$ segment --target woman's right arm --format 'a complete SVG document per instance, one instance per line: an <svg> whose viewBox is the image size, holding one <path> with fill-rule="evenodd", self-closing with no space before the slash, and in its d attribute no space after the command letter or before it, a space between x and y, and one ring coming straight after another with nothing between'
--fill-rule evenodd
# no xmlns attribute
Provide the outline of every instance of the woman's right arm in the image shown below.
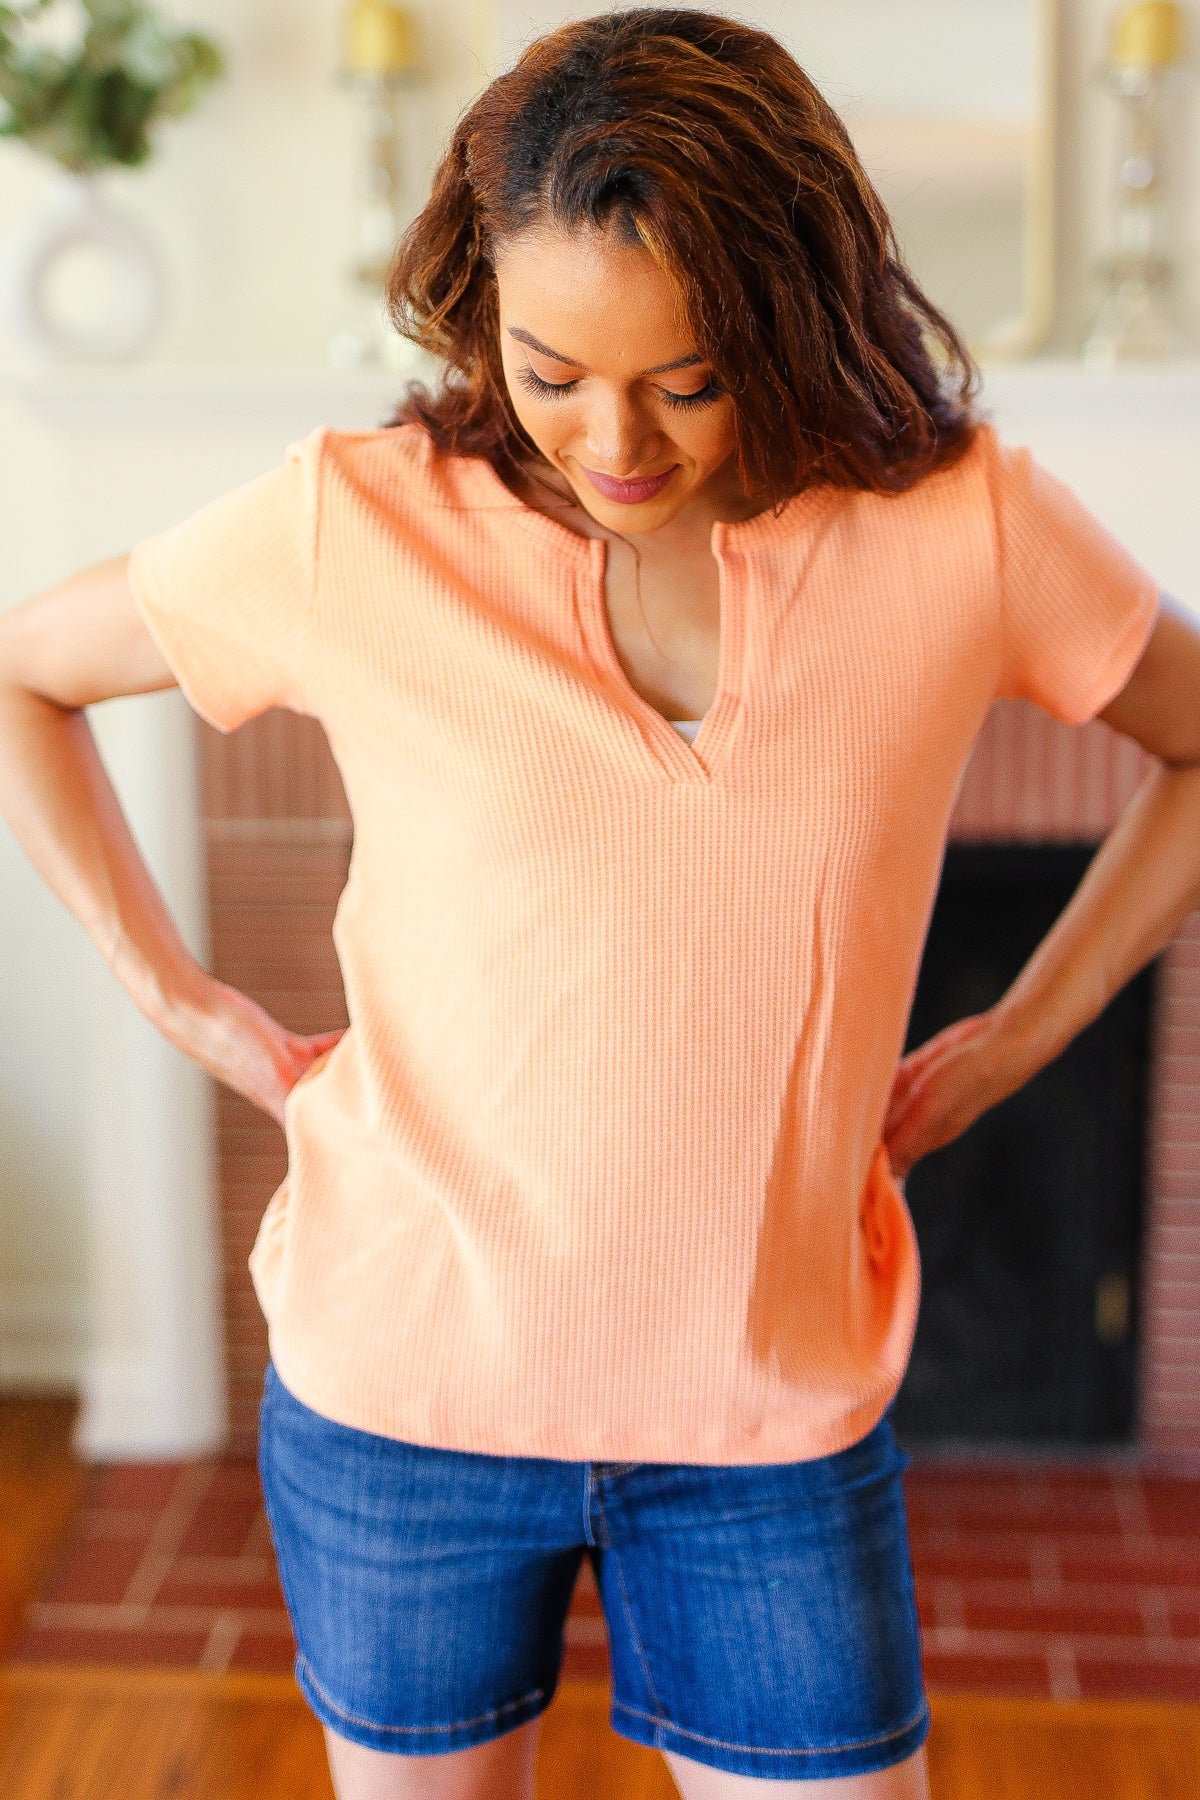
<svg viewBox="0 0 1200 1800"><path fill-rule="evenodd" d="M137 609L128 575L127 554L87 567L0 614L0 811L25 853L57 896L80 921L141 1012L185 1054L283 1123L285 1096L315 1056L338 1040L340 1030L309 1039L288 1031L246 995L216 980L188 951L138 848L101 759L84 708L103 700L169 688L176 681Z"/></svg>

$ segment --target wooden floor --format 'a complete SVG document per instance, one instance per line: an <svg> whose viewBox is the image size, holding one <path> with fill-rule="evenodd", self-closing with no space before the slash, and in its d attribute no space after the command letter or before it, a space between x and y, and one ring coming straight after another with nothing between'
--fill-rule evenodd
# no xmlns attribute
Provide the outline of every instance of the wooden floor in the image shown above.
<svg viewBox="0 0 1200 1800"><path fill-rule="evenodd" d="M0 1794L7 1800L235 1800L333 1800L320 1731L290 1677L21 1667L0 1674ZM1200 1793L1200 1709L1166 1702L1073 1702L957 1695L936 1697L929 1751L934 1800L1195 1800ZM618 1737L609 1727L607 1682L563 1682L543 1718L537 1765L537 1800L677 1800L677 1791L661 1754Z"/></svg>
<svg viewBox="0 0 1200 1800"><path fill-rule="evenodd" d="M63 1537L81 1497L85 1479L84 1467L73 1453L71 1436L78 1403L72 1396L25 1398L5 1395L0 1406L0 1652L11 1642L23 1611Z"/></svg>
<svg viewBox="0 0 1200 1800"><path fill-rule="evenodd" d="M333 1800L320 1730L289 1676L13 1664L0 1670L0 1800ZM935 1693L929 1750L934 1800L1200 1800L1200 1707L1161 1701L1062 1701ZM59 1543L80 1495L82 1475L69 1446L74 1402L5 1400L0 1409L0 1654ZM608 1681L564 1680L543 1719L537 1765L538 1800L676 1800L677 1792L661 1753L622 1740L608 1725Z"/></svg>

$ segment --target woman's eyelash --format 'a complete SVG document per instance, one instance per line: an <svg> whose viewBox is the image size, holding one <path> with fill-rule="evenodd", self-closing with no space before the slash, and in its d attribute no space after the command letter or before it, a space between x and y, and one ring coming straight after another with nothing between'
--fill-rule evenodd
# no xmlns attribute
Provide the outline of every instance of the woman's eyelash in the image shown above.
<svg viewBox="0 0 1200 1800"><path fill-rule="evenodd" d="M530 392L539 397L552 398L570 392L578 383L574 380L563 383L553 383L542 380L529 365L522 365L516 372L518 381ZM667 405L686 409L711 404L719 397L722 391L718 383L711 378L705 387L689 395L674 394L667 390L658 390Z"/></svg>
<svg viewBox="0 0 1200 1800"><path fill-rule="evenodd" d="M548 382L539 377L529 365L522 365L517 371L517 380L530 392L540 397L550 397L570 391L576 384L574 381L558 384Z"/></svg>

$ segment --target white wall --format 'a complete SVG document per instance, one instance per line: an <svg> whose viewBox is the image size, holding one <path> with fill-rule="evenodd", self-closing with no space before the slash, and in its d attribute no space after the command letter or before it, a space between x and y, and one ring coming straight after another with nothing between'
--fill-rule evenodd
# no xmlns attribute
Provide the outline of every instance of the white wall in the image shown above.
<svg viewBox="0 0 1200 1800"><path fill-rule="evenodd" d="M321 359L350 249L350 188L354 123L349 96L334 81L342 0L174 0L162 10L219 38L231 54L231 75L190 118L165 125L154 162L140 171L113 172L110 192L159 235L172 272L174 293L169 323L147 358L153 363L313 364ZM85 1318L80 1220L82 1165L77 1122L83 1086L75 1000L94 952L78 925L44 887L4 830L0 829L0 1305L0 1380L58 1378L76 1368ZM1091 74L1102 53L1110 8L1105 0L1061 0L1060 307L1053 348L1076 345L1090 306L1090 268L1104 241L1111 161L1112 103ZM0 343L0 608L62 575L68 553L55 522L56 453L50 434L5 385L23 364L12 343ZM433 77L409 102L410 211L418 208L451 123L495 67L496 30L489 0L429 0L419 11ZM53 173L20 145L0 141L0 237L41 202ZM1200 138L1196 99L1178 108L1185 130L1176 169L1192 287L1197 259ZM138 494L137 515L166 524L170 482L160 496ZM1200 61L1200 20L1192 6L1193 41Z"/></svg>
<svg viewBox="0 0 1200 1800"><path fill-rule="evenodd" d="M176 287L170 322L151 352L153 359L304 360L321 357L350 245L349 186L354 127L350 96L334 80L343 0L170 0L163 11L213 33L230 51L231 74L189 118L164 124L155 158L141 170L111 172L110 193L153 227L166 251ZM1089 270L1104 241L1111 162L1113 103L1093 77L1104 47L1111 0L1061 0L1061 315L1054 348L1073 348L1087 319ZM491 0L449 0L418 7L432 79L407 100L411 210L417 209L452 121L494 68L497 34ZM1200 190L1200 107L1195 93L1177 107L1182 139L1177 160L1180 220L1195 290ZM52 170L20 145L0 141L0 234L26 214L50 188ZM544 18L560 10L550 0L504 0L509 14ZM801 0L764 0L760 15L768 27ZM0 374L19 360L11 344L0 342ZM1200 64L1200 18L1194 3L1188 10Z"/></svg>
<svg viewBox="0 0 1200 1800"><path fill-rule="evenodd" d="M153 359L305 360L320 357L351 243L350 185L355 124L352 98L336 79L343 0L159 0L163 14L213 35L227 51L230 71L187 118L162 123L154 157L139 170L111 170L105 178L113 199L153 227L175 278L171 321L152 350ZM456 5L417 7L432 78L407 99L413 211L427 186L441 132L480 84L481 65L472 46L477 0L458 0ZM0 233L38 203L53 182L52 168L19 144L0 143ZM10 344L0 345L0 371L19 360Z"/></svg>

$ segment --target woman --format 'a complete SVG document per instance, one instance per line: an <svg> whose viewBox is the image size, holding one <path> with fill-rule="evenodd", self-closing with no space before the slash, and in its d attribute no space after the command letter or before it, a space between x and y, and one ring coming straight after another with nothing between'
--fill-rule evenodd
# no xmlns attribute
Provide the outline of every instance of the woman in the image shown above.
<svg viewBox="0 0 1200 1800"><path fill-rule="evenodd" d="M3 812L140 1006L183 1051L284 1123L290 1159L251 1256L273 1351L262 1409L261 1470L305 1687L342 1797L531 1795L537 1719L553 1697L570 1594L586 1551L606 1609L616 1731L662 1750L687 1800L768 1792L797 1781L851 1800L925 1795L926 1709L892 1403L912 1341L919 1275L903 1176L1061 1050L1170 936L1200 895L1200 632L1067 490L975 416L970 359L900 263L886 216L833 112L774 39L714 14L648 9L583 21L540 40L465 113L391 271L396 324L444 359L449 378L374 432L313 431L274 469L168 530L16 607L0 632ZM176 683L218 730L283 704L323 721L355 816L354 856L335 924L349 1030L299 1038L193 963L164 912L96 757L83 706ZM1162 759L1096 857L1063 917L1000 1003L900 1057L956 786L995 697L1022 696L1072 723L1099 715Z"/></svg>

